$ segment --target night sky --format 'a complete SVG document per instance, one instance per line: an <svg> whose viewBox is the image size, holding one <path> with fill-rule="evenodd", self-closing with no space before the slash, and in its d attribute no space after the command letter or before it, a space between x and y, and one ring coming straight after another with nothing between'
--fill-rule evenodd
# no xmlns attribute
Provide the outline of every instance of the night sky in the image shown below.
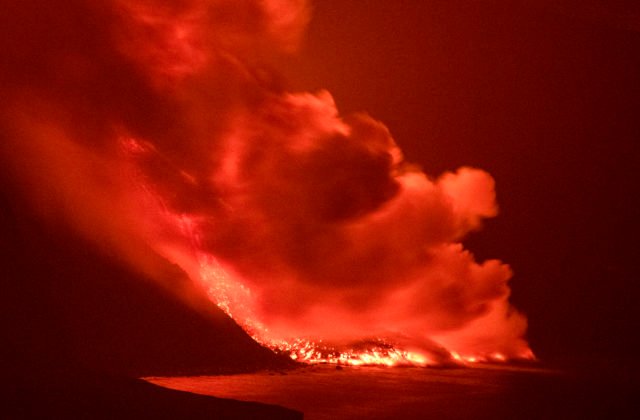
<svg viewBox="0 0 640 420"><path fill-rule="evenodd" d="M629 359L635 355L639 291L637 270L639 229L637 205L639 190L636 172L640 162L640 24L638 7L632 2L559 2L555 4L499 1L351 2L327 0L314 3L313 17L300 55L278 63L295 89L329 89L342 113L365 111L387 125L409 161L417 163L431 176L463 166L480 167L495 176L501 214L464 242L480 259L498 258L510 264L516 273L512 281L512 302L529 317L529 340L535 353L544 360L565 360L582 358Z"/></svg>

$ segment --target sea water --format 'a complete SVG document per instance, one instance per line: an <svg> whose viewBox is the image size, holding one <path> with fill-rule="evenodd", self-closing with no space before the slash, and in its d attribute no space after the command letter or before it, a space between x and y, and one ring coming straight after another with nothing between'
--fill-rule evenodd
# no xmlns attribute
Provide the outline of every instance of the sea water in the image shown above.
<svg viewBox="0 0 640 420"><path fill-rule="evenodd" d="M578 388L560 371L531 367L500 365L478 366L471 368L365 367L337 367L333 365L313 365L289 371L218 376L172 377L152 377L144 379L157 385L212 396L280 405L302 411L307 419L397 419L426 418L441 419L508 418L558 418L595 412L588 408L588 395Z"/></svg>

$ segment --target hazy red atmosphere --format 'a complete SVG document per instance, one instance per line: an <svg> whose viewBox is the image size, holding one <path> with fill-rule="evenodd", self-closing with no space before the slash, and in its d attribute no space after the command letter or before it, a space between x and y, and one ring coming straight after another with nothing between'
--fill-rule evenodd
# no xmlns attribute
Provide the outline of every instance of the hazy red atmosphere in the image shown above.
<svg viewBox="0 0 640 420"><path fill-rule="evenodd" d="M155 349L151 336L173 335L176 347L166 353L167 372L197 373L202 367L183 362L192 341L214 318L211 337L233 372L286 363L250 340L234 322L259 344L298 361L359 365L449 365L530 360L596 365L631 372L636 364L638 226L636 169L640 163L640 9L630 1L429 0L422 2L307 0L69 0L63 6L37 0L0 1L0 166L0 199L5 322L12 349L32 369L42 352L111 368L132 358L123 373L154 374L153 363L138 369L145 352L118 353L133 336ZM135 318L141 325L119 335L118 327ZM196 358L204 361L211 356L204 350ZM233 365L233 352L244 355ZM246 360L257 362L237 369Z"/></svg>
<svg viewBox="0 0 640 420"><path fill-rule="evenodd" d="M4 159L44 217L73 225L103 245L115 250L144 272L152 270L136 250L135 242L146 243L187 272L209 295L212 300L262 343L288 348L295 338L346 344L354 341L383 339L418 352L418 363L437 363L463 357L532 358L524 338L526 320L508 303L511 269L499 260L478 261L461 243L462 239L498 213L492 176L482 170L465 167L432 177L405 159L387 127L366 114L340 115L329 92L289 93L268 62L295 50L309 17L309 5L302 1L237 2L233 1L113 2L74 2L56 15L57 21L37 22L42 12L25 5L7 6L30 16L39 30L15 28L22 42L5 46L16 58L5 71L13 80L3 115L11 130ZM82 14L87 27L64 23ZM49 44L46 55L29 52Z"/></svg>

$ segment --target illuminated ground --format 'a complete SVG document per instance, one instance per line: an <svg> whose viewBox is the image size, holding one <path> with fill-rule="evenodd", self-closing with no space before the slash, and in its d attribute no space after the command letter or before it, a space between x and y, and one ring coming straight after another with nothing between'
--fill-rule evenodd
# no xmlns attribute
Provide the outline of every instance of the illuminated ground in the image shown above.
<svg viewBox="0 0 640 420"><path fill-rule="evenodd" d="M419 368L347 367L340 369L327 365L315 365L289 372L268 372L227 376L212 376L161 378L146 378L152 383L171 388L202 394L281 405L303 411L306 419L366 418L371 419L400 418L596 418L633 418L630 408L631 386L618 378L605 380L592 375L588 378L567 374L560 371L535 367L491 366L471 368L439 369Z"/></svg>

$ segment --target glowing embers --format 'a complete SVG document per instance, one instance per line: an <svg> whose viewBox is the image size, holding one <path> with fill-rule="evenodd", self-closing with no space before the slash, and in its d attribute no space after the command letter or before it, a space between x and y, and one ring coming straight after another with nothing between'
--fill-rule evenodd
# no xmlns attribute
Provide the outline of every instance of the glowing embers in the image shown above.
<svg viewBox="0 0 640 420"><path fill-rule="evenodd" d="M239 283L230 279L224 270L212 256L204 254L199 258L200 268L200 278L207 289L207 292L210 299L231 318L235 318L234 313L241 311L246 314L248 310L245 303L251 300L252 298L250 289Z"/></svg>
<svg viewBox="0 0 640 420"><path fill-rule="evenodd" d="M275 341L268 346L278 353L286 354L294 360L305 363L316 364L324 363L329 364L357 366L365 365L404 366L425 366L438 364L421 354L400 350L382 340L364 340L349 346L326 345L321 341L317 342L301 339L296 339L290 342L284 341Z"/></svg>
<svg viewBox="0 0 640 420"><path fill-rule="evenodd" d="M328 345L321 341L317 342L303 339L296 339L291 341L276 341L261 343L276 352L287 355L292 359L299 362L311 364L331 364L349 366L413 366L424 367L447 366L467 366L485 363L503 363L515 360L536 360L532 352L524 353L511 359L499 352L484 355L460 354L454 351L448 351L435 355L428 355L423 352L415 351L409 351L399 348L381 339L363 340L348 346L342 345Z"/></svg>
<svg viewBox="0 0 640 420"><path fill-rule="evenodd" d="M465 364L488 363L499 363L506 362L509 360L504 354L497 352L492 353L487 355L461 355L453 350L451 353L452 358L458 363ZM533 355L529 357L523 354L516 359L523 360L533 360Z"/></svg>

